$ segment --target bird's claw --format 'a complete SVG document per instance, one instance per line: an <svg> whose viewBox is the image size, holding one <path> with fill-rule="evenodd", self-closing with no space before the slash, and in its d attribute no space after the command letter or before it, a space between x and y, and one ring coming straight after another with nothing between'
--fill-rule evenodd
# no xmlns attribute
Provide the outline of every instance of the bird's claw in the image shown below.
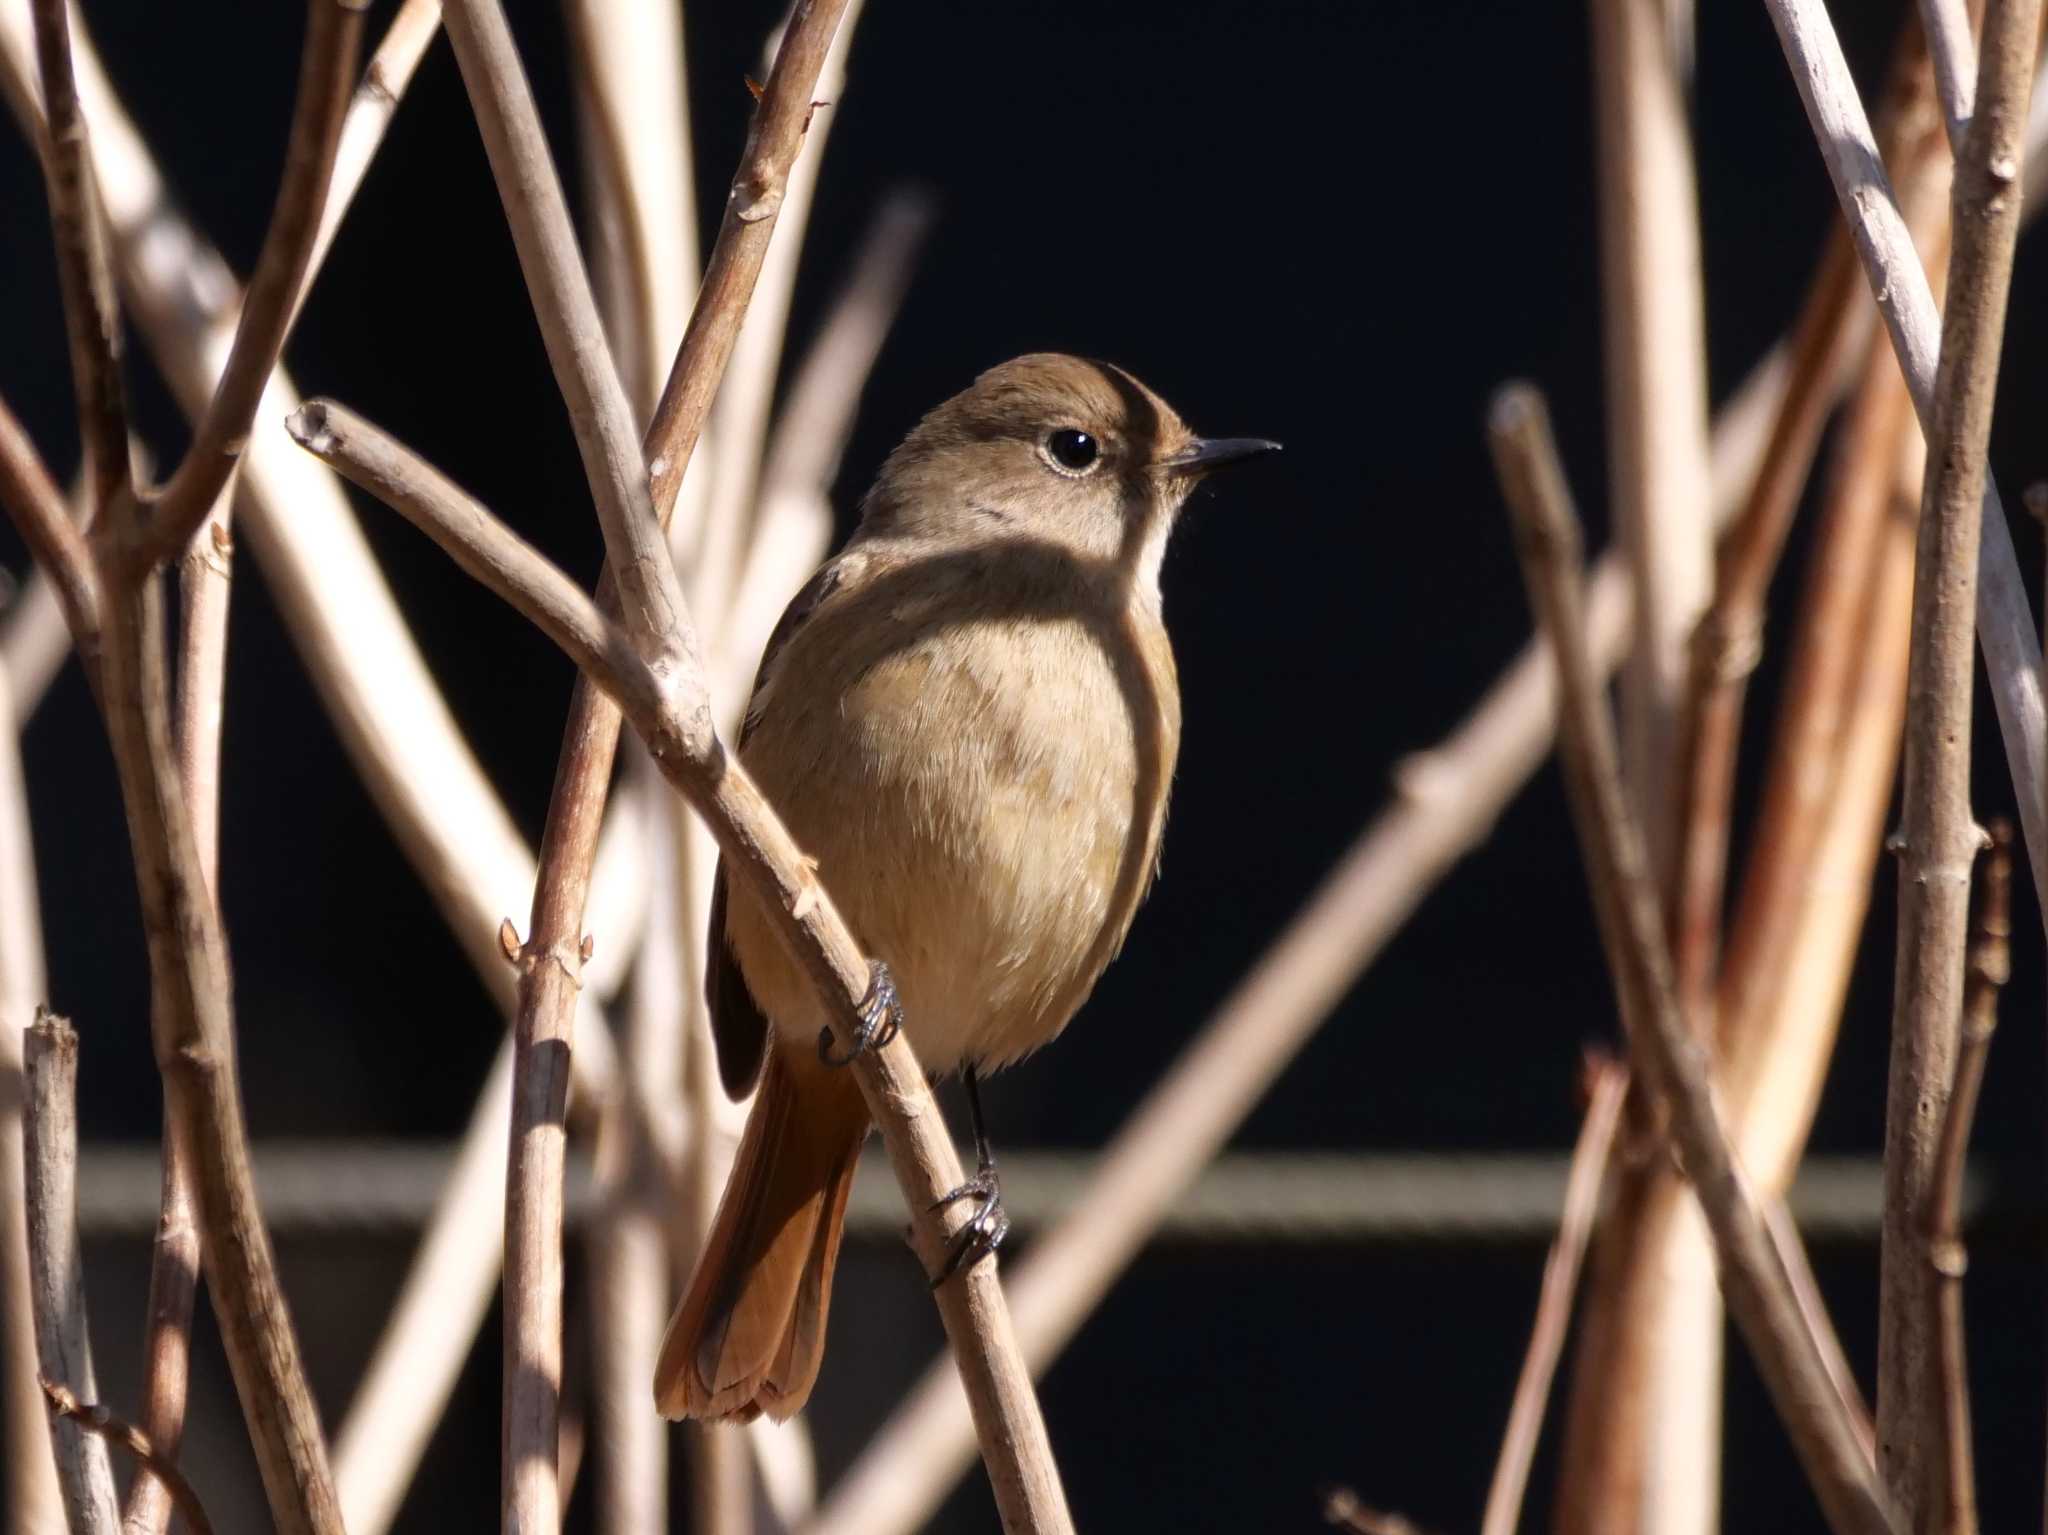
<svg viewBox="0 0 2048 1535"><path fill-rule="evenodd" d="M821 1030L818 1043L819 1059L829 1067L844 1067L869 1051L882 1048L892 1042L900 1030L902 1019L901 1001L890 970L881 960L871 962L869 985L857 1009L857 1024L852 1033L850 1046L842 1053L835 1051L830 1028Z"/></svg>
<svg viewBox="0 0 2048 1535"><path fill-rule="evenodd" d="M1010 1220L1002 1205L1000 1181L992 1160L983 1164L972 1177L934 1202L929 1208L935 1212L963 1199L975 1200L974 1214L951 1236L945 1260L938 1274L930 1282L934 1291L957 1273L997 1251L1010 1229Z"/></svg>

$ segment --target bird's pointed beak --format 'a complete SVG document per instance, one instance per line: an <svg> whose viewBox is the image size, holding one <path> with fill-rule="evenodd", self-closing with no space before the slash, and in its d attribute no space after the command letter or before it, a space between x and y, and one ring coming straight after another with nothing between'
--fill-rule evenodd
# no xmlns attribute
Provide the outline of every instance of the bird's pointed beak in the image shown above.
<svg viewBox="0 0 2048 1535"><path fill-rule="evenodd" d="M1176 475L1201 476L1221 466L1280 451L1283 445L1271 439L1244 437L1240 438L1197 438L1181 451L1163 461L1165 468Z"/></svg>

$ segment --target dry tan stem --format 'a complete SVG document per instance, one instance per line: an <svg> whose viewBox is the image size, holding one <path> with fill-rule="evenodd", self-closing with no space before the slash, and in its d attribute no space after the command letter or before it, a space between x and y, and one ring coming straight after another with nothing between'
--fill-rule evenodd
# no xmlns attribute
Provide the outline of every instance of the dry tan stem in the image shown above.
<svg viewBox="0 0 2048 1535"><path fill-rule="evenodd" d="M440 495L444 482L400 447L336 406L315 402L292 427L309 449L354 478L359 461L376 461L359 484L393 486L395 506L440 541L472 544L465 566L568 649L631 717L664 774L711 825L730 869L753 885L839 1020L836 1030L850 1027L869 988L871 969L803 856L711 726L701 673L658 677L631 660L629 644L589 598L472 501ZM999 1510L1008 1531L1063 1531L1071 1528L1051 1451L992 1263L983 1261L934 1292L977 1418ZM913 1244L928 1272L938 1270L953 1229L970 1217L941 1198L961 1177L957 1155L906 1039L899 1035L888 1046L862 1054L854 1068L913 1215ZM566 965L551 953L538 961L560 971Z"/></svg>
<svg viewBox="0 0 2048 1535"><path fill-rule="evenodd" d="M12 1503L0 1523L11 1535L33 1535L62 1526L65 1518L32 1365L37 1356L25 1213L22 1117L25 1031L45 993L44 955L29 808L21 768L16 722L4 673L0 673L0 1366L7 1374L0 1392L0 1433L5 1435L4 1471Z"/></svg>
<svg viewBox="0 0 2048 1535"><path fill-rule="evenodd" d="M691 549L689 594L701 625L709 636L724 632L727 609L739 587L742 567L766 509L760 497L764 459L769 446L770 409L785 350L788 317L810 213L830 131L840 115L846 84L845 65L863 0L848 0L812 93L815 100L804 153L791 168L777 217L779 236L769 247L714 407L711 429L717 450L703 528L678 530Z"/></svg>
<svg viewBox="0 0 2048 1535"><path fill-rule="evenodd" d="M1691 635L1711 592L1712 534L1709 512L1705 340L1696 189L1685 96L1662 8L1655 0L1592 0L1593 74L1598 153L1611 498L1621 545L1632 563L1639 615L1634 653L1624 673L1624 713L1630 792L1649 834L1654 866L1662 876L1672 868L1678 714ZM1700 1506L1696 1518L1711 1521L1711 1487L1672 1486L1674 1511Z"/></svg>
<svg viewBox="0 0 2048 1535"><path fill-rule="evenodd" d="M0 670L6 671L18 728L26 724L35 712L71 650L69 631L50 579L38 566L30 570L0 620Z"/></svg>
<svg viewBox="0 0 2048 1535"><path fill-rule="evenodd" d="M1794 330L1791 371L1784 403L1742 512L1717 554L1713 601L1693 638L1678 763L1680 836L1672 927L1680 989L1691 1017L1709 1019L1718 960L1735 765L1747 681L1762 651L1765 600L1835 397L1834 380L1869 348L1872 312L1863 298L1849 241L1839 230L1832 235Z"/></svg>
<svg viewBox="0 0 2048 1535"><path fill-rule="evenodd" d="M14 415L0 399L0 506L4 506L38 565L54 582L59 602L90 677L96 674L101 602L100 585L90 548L70 517L60 491Z"/></svg>
<svg viewBox="0 0 2048 1535"><path fill-rule="evenodd" d="M1932 291L1877 153L1864 110L1822 0L1765 0L1795 81L1924 428L1931 424L1940 325ZM1989 477L1985 482L1977 590L1977 629L2014 783L2038 897L2048 895L2048 716L2044 716L2037 636L2002 505Z"/></svg>
<svg viewBox="0 0 2048 1535"><path fill-rule="evenodd" d="M26 1171L25 1197L38 1363L41 1378L96 1397L76 1221L76 1083L79 1039L68 1021L43 1012L27 1031L24 1112ZM51 1421L48 1440L55 1457L68 1523L75 1535L117 1535L120 1519L105 1441L72 1421Z"/></svg>
<svg viewBox="0 0 2048 1535"><path fill-rule="evenodd" d="M1595 1061L1590 1071L1591 1091L1581 1133L1573 1151L1559 1228L1544 1267L1537 1315L1518 1380L1482 1520L1481 1535L1515 1535L1554 1372L1565 1341L1580 1268L1595 1217L1604 1175L1627 1087L1627 1073L1617 1062Z"/></svg>
<svg viewBox="0 0 2048 1535"><path fill-rule="evenodd" d="M648 420L685 327L700 267L681 9L675 0L568 0L565 5L576 69L582 145L596 206L592 243L612 351L638 421Z"/></svg>
<svg viewBox="0 0 2048 1535"><path fill-rule="evenodd" d="M1512 510L1533 606L1557 656L1562 698L1560 743L1600 925L1637 1071L1669 1113L1672 1138L1713 1236L1728 1306L1747 1341L1831 1525L1840 1534L1892 1530L1890 1512L1859 1447L1771 1240L1763 1215L1726 1137L1714 1104L1703 1043L1689 1031L1679 1011L1658 901L1640 839L1622 794L1612 726L1585 642L1576 523L1539 395L1519 385L1496 396L1491 431L1504 489Z"/></svg>
<svg viewBox="0 0 2048 1535"><path fill-rule="evenodd" d="M845 0L806 6L792 22L758 112L724 226L650 435L646 460L633 440L630 409L606 353L593 300L581 273L565 206L502 11L492 0L462 0L447 20L595 498L626 633L655 678L700 674L703 664L661 527L739 327L808 118L809 95ZM576 975L562 958L579 946L585 895L619 727L618 718L585 677L574 693L543 844L515 1038L513 1115L507 1201L505 1519L527 1535L553 1528L558 1516L556 1436L560 1373L560 1237L563 1140L561 1126ZM707 696L693 730L712 740Z"/></svg>
<svg viewBox="0 0 2048 1535"><path fill-rule="evenodd" d="M1787 681L1718 986L1720 1085L1745 1161L1763 1186L1781 1192L1791 1176L1813 1114L1864 916L1899 750L1921 446L1908 394L1887 346L1868 348L1856 391L1839 427L1819 509L1816 542L1788 651ZM1901 82L1908 88L1897 114L1899 183L1907 217L1930 271L1946 271L1950 159L1943 142L1925 54ZM1907 505L1898 508L1894 490L1909 485Z"/></svg>
<svg viewBox="0 0 2048 1535"><path fill-rule="evenodd" d="M71 64L68 0L32 0L46 133L45 174L62 298L66 316L75 399L94 506L103 508L118 488L129 484L128 430L121 367L120 321L92 171L87 126L81 112Z"/></svg>
<svg viewBox="0 0 2048 1535"><path fill-rule="evenodd" d="M178 663L172 729L204 878L218 900L219 771L232 548L227 522L238 474L231 474L218 503L183 555L179 568ZM174 1461L182 1443L189 1378L190 1333L200 1260L196 1204L182 1139L166 1117L162 1140L162 1189L158 1225L153 1243L144 1346L143 1433L164 1460ZM155 1457L142 1458L124 1515L124 1535L163 1535L172 1513L172 1488L155 1474Z"/></svg>
<svg viewBox="0 0 2048 1535"><path fill-rule="evenodd" d="M147 525L136 532L140 563L167 558L184 548L214 505L246 448L252 420L288 333L327 197L344 113L355 78L364 12L354 0L310 0L298 91L282 180L265 239L245 292L233 346L186 454L162 491Z"/></svg>
<svg viewBox="0 0 2048 1535"><path fill-rule="evenodd" d="M71 1391L59 1383L43 1380L39 1383L53 1413L126 1450L136 1460L138 1477L148 1477L151 1485L166 1488L166 1496L186 1522L190 1535L212 1535L212 1526L198 1495L169 1453L155 1445L148 1436L102 1405L82 1403Z"/></svg>
<svg viewBox="0 0 2048 1535"><path fill-rule="evenodd" d="M1977 81L1976 51L1969 8L1963 0L1919 0L1918 9L1922 31L1932 60L1937 91L1949 139L1959 147L1973 112Z"/></svg>
<svg viewBox="0 0 2048 1535"><path fill-rule="evenodd" d="M1924 1249L1940 1130L1954 1065L1963 989L1970 871L1983 834L1970 814L1969 793L1976 579L1988 446L2020 205L2018 178L2042 0L1989 0L1974 114L1956 168L1954 245L1928 444L1929 464L1917 546L1900 839L1899 928L1887 1118L1877 1397L1880 1461L1893 1496L1916 1527L1925 1528L1942 1428L1933 1319L1935 1276Z"/></svg>
<svg viewBox="0 0 2048 1535"><path fill-rule="evenodd" d="M648 470L653 504L665 516L672 506L737 339L788 190L790 175L812 117L813 90L849 0L798 0L756 111L696 304L649 430Z"/></svg>
<svg viewBox="0 0 2048 1535"><path fill-rule="evenodd" d="M1928 1323L1935 1336L1940 1431L1933 1447L1932 1526L1949 1535L1976 1535L1977 1519L1962 1288L1968 1260L1961 1233L1961 1204L1968 1143L1997 1017L1998 994L2010 976L2010 826L1996 822L1984 863L1969 951L1968 974L1953 1089L1942 1125L1927 1218L1928 1260L1935 1275L1934 1314Z"/></svg>

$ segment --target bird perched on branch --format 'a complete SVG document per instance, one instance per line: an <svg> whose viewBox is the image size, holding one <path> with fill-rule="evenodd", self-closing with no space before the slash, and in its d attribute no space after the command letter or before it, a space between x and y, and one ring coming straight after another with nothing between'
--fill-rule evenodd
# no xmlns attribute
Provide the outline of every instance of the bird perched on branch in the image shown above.
<svg viewBox="0 0 2048 1535"><path fill-rule="evenodd" d="M870 1116L846 1061L901 1026L926 1071L963 1073L974 1123L979 1170L948 1198L976 1201L934 1285L995 1248L1007 1226L978 1100L977 1075L1019 1060L1061 1033L1119 948L1154 873L1180 731L1180 697L1157 584L1165 546L1188 492L1213 468L1276 449L1269 440L1197 438L1159 397L1116 366L1044 353L1001 364L926 416L884 464L853 538L796 596L768 642L738 752L805 852L875 968L860 1035L845 1056L831 1050L827 1010L750 891L718 872L711 911L706 989L722 1079L735 1097L760 1084L704 1256L663 1340L654 1389L664 1416L709 1419L789 1418L806 1402L818 1372L846 1202Z"/></svg>

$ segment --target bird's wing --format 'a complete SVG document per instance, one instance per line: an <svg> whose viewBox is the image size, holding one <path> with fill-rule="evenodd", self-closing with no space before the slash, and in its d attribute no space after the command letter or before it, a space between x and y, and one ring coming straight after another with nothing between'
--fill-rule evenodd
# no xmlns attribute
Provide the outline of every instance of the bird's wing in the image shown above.
<svg viewBox="0 0 2048 1535"><path fill-rule="evenodd" d="M739 1099L752 1089L764 1058L769 1023L748 989L726 932L727 876L722 855L714 877L707 941L706 998L721 1081L730 1098ZM739 738L742 749L757 722L764 685L786 645L814 612L843 584L848 570L845 555L822 566L790 602L767 641Z"/></svg>

